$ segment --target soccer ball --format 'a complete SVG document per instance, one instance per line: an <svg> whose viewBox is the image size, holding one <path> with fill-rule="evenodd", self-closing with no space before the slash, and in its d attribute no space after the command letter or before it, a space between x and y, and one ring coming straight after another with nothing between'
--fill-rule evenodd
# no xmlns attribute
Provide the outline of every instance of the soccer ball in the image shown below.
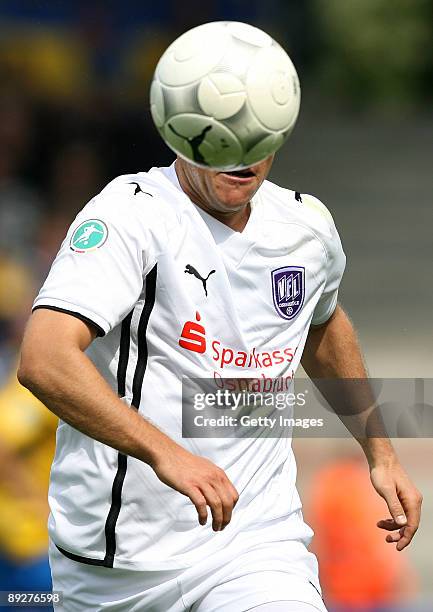
<svg viewBox="0 0 433 612"><path fill-rule="evenodd" d="M243 169L260 162L279 149L294 127L299 112L300 100L300 86L295 67L285 51L268 34L257 28L241 22L212 22L193 28L182 35L171 44L159 60L151 86L150 95L151 113L157 129L168 146L181 157L198 166L226 171Z"/></svg>

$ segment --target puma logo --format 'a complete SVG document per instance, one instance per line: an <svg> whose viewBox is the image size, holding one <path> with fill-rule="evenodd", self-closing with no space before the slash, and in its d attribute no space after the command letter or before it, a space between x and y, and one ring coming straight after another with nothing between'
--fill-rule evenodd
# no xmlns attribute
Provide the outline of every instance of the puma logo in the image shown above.
<svg viewBox="0 0 433 612"><path fill-rule="evenodd" d="M207 298L208 294L206 284L210 276L214 273L215 273L215 270L211 270L207 276L206 278L202 277L198 271L191 265L187 264L185 268L184 272L192 275L202 282L204 291Z"/></svg>
<svg viewBox="0 0 433 612"><path fill-rule="evenodd" d="M134 195L138 195L136 194L141 193L151 196L152 198L153 196L151 193L143 191L140 186L137 182L130 182L129 184L137 186L135 188Z"/></svg>
<svg viewBox="0 0 433 612"><path fill-rule="evenodd" d="M209 165L206 161L199 149L206 136L207 132L213 129L211 124L203 128L203 130L197 135L193 137L188 137L181 134L169 123L168 126L173 133L180 138L186 140L189 144L191 148L194 161L201 164L205 165Z"/></svg>

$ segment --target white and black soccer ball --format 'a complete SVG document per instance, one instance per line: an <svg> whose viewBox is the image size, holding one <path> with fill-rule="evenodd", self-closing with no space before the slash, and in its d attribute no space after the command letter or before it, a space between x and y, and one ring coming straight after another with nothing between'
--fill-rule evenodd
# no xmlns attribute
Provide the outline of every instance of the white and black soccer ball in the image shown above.
<svg viewBox="0 0 433 612"><path fill-rule="evenodd" d="M293 129L298 116L300 104L300 86L295 67L286 52L268 34L257 28L241 22L211 22L191 29L175 40L162 55L157 66L150 90L151 113L156 126L167 145L180 156L198 166L228 171L246 168L263 160L280 148Z"/></svg>

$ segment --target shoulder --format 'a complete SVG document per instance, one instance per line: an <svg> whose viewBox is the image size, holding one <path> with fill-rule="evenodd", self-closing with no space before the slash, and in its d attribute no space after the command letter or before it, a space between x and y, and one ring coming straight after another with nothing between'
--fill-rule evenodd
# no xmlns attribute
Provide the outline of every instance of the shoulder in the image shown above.
<svg viewBox="0 0 433 612"><path fill-rule="evenodd" d="M127 174L119 176L112 180L99 194L102 197L120 196L133 202L142 201L142 197L153 198L163 198L173 191L177 191L167 175L167 168L152 167L149 171Z"/></svg>
<svg viewBox="0 0 433 612"><path fill-rule="evenodd" d="M138 209L136 210L151 209L155 201L160 201L166 199L167 193L170 189L170 184L167 180L162 172L158 168L154 168L148 172L141 172L122 175L117 177L107 184L94 199L95 203L119 209L124 212L125 207L129 210Z"/></svg>
<svg viewBox="0 0 433 612"><path fill-rule="evenodd" d="M313 195L281 187L270 181L264 181L261 192L267 212L267 217L271 216L275 219L283 223L294 223L302 226L319 237L323 241L327 242L332 239L337 232L332 215L323 202Z"/></svg>
<svg viewBox="0 0 433 612"><path fill-rule="evenodd" d="M169 216L172 209L172 204L177 190L159 168L154 168L148 172L141 172L122 175L117 177L111 181L85 205L76 218L76 222L81 222L88 218L98 218L109 223L115 223L119 228L127 226L131 228L149 227L162 222Z"/></svg>
<svg viewBox="0 0 433 612"><path fill-rule="evenodd" d="M311 217L315 219L313 220L319 219L327 225L330 226L335 226L334 221L332 216L330 212L323 202L313 195L309 194L297 194L300 202L304 207L308 213L311 213Z"/></svg>

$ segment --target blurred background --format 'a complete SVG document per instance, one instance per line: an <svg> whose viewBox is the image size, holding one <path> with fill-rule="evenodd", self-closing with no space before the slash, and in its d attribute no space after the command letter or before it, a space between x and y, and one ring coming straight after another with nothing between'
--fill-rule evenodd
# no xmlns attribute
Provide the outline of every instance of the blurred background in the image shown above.
<svg viewBox="0 0 433 612"><path fill-rule="evenodd" d="M67 228L80 208L114 176L170 163L174 156L157 135L150 118L148 99L149 82L160 54L176 36L193 26L212 20L241 20L263 27L287 49L299 72L303 94L301 114L293 136L277 156L270 178L281 185L317 195L332 210L349 261L340 297L358 329L370 372L375 377L433 377L432 189L433 180L433 0L213 0L167 1L1 0L0 11L0 589L49 589L49 572L46 560L47 479L54 446L56 419L15 381L16 362L23 327L35 294L45 277ZM299 463L299 483L306 515L314 527L325 596L332 610L344 612L355 610L433 610L432 542L433 488L430 463L433 447L431 440L396 440L401 459L425 497L423 523L410 550L397 554L373 525L386 511L369 486L367 473L355 443L347 440L299 440L294 441Z"/></svg>

